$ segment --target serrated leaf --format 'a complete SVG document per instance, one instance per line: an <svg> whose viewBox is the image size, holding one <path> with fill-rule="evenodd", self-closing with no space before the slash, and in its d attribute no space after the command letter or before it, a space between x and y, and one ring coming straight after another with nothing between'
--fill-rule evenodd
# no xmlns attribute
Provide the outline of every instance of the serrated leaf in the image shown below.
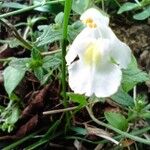
<svg viewBox="0 0 150 150"><path fill-rule="evenodd" d="M114 127L123 131L125 131L127 129L128 125L128 121L127 120L122 114L114 112L105 112L105 117L106 119L109 123L110 124Z"/></svg>
<svg viewBox="0 0 150 150"><path fill-rule="evenodd" d="M136 3L126 2L128 3L123 4L120 8L117 13L120 14L124 12L132 10L140 6Z"/></svg>
<svg viewBox="0 0 150 150"><path fill-rule="evenodd" d="M69 93L69 91L67 94L71 100L72 101L78 103L82 106L83 106L87 105L87 101L85 96L83 95L73 93Z"/></svg>
<svg viewBox="0 0 150 150"><path fill-rule="evenodd" d="M43 26L42 28L38 28L43 30L42 33L37 39L35 43L35 45L39 46L37 47L43 46L47 44L54 43L52 42L58 41L62 39L62 28L59 27L58 29L55 25L45 26L47 25Z"/></svg>
<svg viewBox="0 0 150 150"><path fill-rule="evenodd" d="M30 58L15 58L12 60L11 61L9 64L9 66L10 66L17 69L18 70L22 70L27 71L29 69L28 66L28 65L31 60Z"/></svg>
<svg viewBox="0 0 150 150"><path fill-rule="evenodd" d="M4 85L5 89L7 92L10 97L12 93L23 78L25 74L26 71L22 69L19 70L13 67L9 66L4 70L3 74L4 78Z"/></svg>
<svg viewBox="0 0 150 150"><path fill-rule="evenodd" d="M54 71L54 70L59 69L62 62L62 60L61 53L55 53L57 54L48 55L50 56L45 56L43 59L43 64L42 66L43 70L46 70L44 71L48 73L44 74L42 80L40 80L40 81L42 85L46 83L50 80L52 75Z"/></svg>
<svg viewBox="0 0 150 150"><path fill-rule="evenodd" d="M129 94L124 91L122 90L124 89L119 89L119 91L111 97L113 100L113 101L118 102L116 103L126 106L130 107L128 106L133 106L134 104L133 99Z"/></svg>
<svg viewBox="0 0 150 150"><path fill-rule="evenodd" d="M58 68L61 64L62 60L61 53L57 53L57 54L46 56L43 58L43 68L47 70L53 69L54 70Z"/></svg>
<svg viewBox="0 0 150 150"><path fill-rule="evenodd" d="M137 20L144 20L150 17L150 7L145 8L142 12L141 12L137 14L136 14L132 17Z"/></svg>
<svg viewBox="0 0 150 150"><path fill-rule="evenodd" d="M136 84L150 80L150 78L147 73L142 71L139 69L138 68L136 60L134 56L133 55L132 60L127 69L125 70L123 70L123 74L122 87L125 92L127 92L133 88Z"/></svg>

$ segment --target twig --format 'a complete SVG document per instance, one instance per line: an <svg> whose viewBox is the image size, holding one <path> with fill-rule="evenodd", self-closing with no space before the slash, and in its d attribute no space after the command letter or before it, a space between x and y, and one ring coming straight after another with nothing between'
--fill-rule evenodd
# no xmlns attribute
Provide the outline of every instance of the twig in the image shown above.
<svg viewBox="0 0 150 150"><path fill-rule="evenodd" d="M74 110L78 108L78 106L74 106L76 107L73 107L61 109L48 111L43 112L43 115L49 115L58 113L70 111Z"/></svg>
<svg viewBox="0 0 150 150"><path fill-rule="evenodd" d="M41 55L44 56L50 55L54 54L58 52L61 52L60 48L59 50L50 51L46 52L42 52Z"/></svg>

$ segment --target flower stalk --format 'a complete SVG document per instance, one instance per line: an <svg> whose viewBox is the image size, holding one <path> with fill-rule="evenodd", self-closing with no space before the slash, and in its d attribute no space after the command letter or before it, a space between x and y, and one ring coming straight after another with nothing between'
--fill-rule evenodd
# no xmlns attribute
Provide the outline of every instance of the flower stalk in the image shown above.
<svg viewBox="0 0 150 150"><path fill-rule="evenodd" d="M65 58L66 54L67 40L68 26L68 22L71 10L72 2L72 0L66 0L65 2L64 15L63 30L63 36L61 45L62 49L62 94L64 102L64 106L66 107L67 106L66 95L66 63Z"/></svg>

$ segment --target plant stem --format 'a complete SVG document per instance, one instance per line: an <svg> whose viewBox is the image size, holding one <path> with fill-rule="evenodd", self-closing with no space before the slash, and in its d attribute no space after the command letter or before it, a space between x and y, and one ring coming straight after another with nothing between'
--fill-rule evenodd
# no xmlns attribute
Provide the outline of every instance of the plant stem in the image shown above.
<svg viewBox="0 0 150 150"><path fill-rule="evenodd" d="M66 98L67 97L66 94L66 64L65 57L66 53L67 41L68 25L69 18L72 4L72 0L67 0L65 1L64 16L63 29L63 33L62 46L61 44L62 48L62 91L64 103L64 106L67 107L67 103Z"/></svg>
<svg viewBox="0 0 150 150"><path fill-rule="evenodd" d="M78 106L74 106L76 107L71 107L63 109L54 110L48 111L43 112L43 115L49 115L63 112L72 111L78 108Z"/></svg>
<svg viewBox="0 0 150 150"><path fill-rule="evenodd" d="M120 2L119 4L118 0L114 0L116 4L120 7L121 7Z"/></svg>
<svg viewBox="0 0 150 150"><path fill-rule="evenodd" d="M96 123L107 128L112 130L120 134L125 137L129 138L135 141L149 145L150 145L150 141L139 137L133 135L126 132L124 132L108 124L104 123L100 121L96 118L95 117L93 114L92 110L88 107L86 107L89 114L92 120Z"/></svg>
<svg viewBox="0 0 150 150"><path fill-rule="evenodd" d="M8 146L2 149L5 150L11 150L24 142L32 138L37 134L41 132L43 129L41 129L37 131L27 136L26 136L23 138L12 144L11 144Z"/></svg>
<svg viewBox="0 0 150 150"><path fill-rule="evenodd" d="M14 26L10 23L9 24L8 20L4 19L0 19L0 20L4 25L5 23L5 26L12 30L14 35L21 43L26 49L31 50L32 48L32 46L29 42L22 38L22 37L18 32Z"/></svg>
<svg viewBox="0 0 150 150"><path fill-rule="evenodd" d="M101 0L102 5L101 3L102 7L102 10L105 11L105 4L104 0Z"/></svg>
<svg viewBox="0 0 150 150"><path fill-rule="evenodd" d="M56 1L52 1L43 3L43 2L30 6L29 6L25 8L14 11L0 15L0 19L15 15L19 15L18 14L26 12L34 9L35 8L48 4L54 4L65 1L63 0L54 0Z"/></svg>
<svg viewBox="0 0 150 150"><path fill-rule="evenodd" d="M57 50L55 50L46 52L42 52L41 54L42 56L46 56L54 54L61 52L61 50L59 49Z"/></svg>

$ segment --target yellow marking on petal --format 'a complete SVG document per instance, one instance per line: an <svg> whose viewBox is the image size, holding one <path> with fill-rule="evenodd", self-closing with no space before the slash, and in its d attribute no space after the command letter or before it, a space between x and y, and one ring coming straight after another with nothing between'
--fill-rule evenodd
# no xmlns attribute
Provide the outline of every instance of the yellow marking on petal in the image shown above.
<svg viewBox="0 0 150 150"><path fill-rule="evenodd" d="M85 25L86 25L91 28L96 28L97 26L95 22L94 22L92 18L88 18L82 21Z"/></svg>
<svg viewBox="0 0 150 150"><path fill-rule="evenodd" d="M101 52L100 54L99 48L97 44L98 43L91 43L93 44L89 45L85 52L83 57L85 64L91 65L96 64L100 61L101 57Z"/></svg>

